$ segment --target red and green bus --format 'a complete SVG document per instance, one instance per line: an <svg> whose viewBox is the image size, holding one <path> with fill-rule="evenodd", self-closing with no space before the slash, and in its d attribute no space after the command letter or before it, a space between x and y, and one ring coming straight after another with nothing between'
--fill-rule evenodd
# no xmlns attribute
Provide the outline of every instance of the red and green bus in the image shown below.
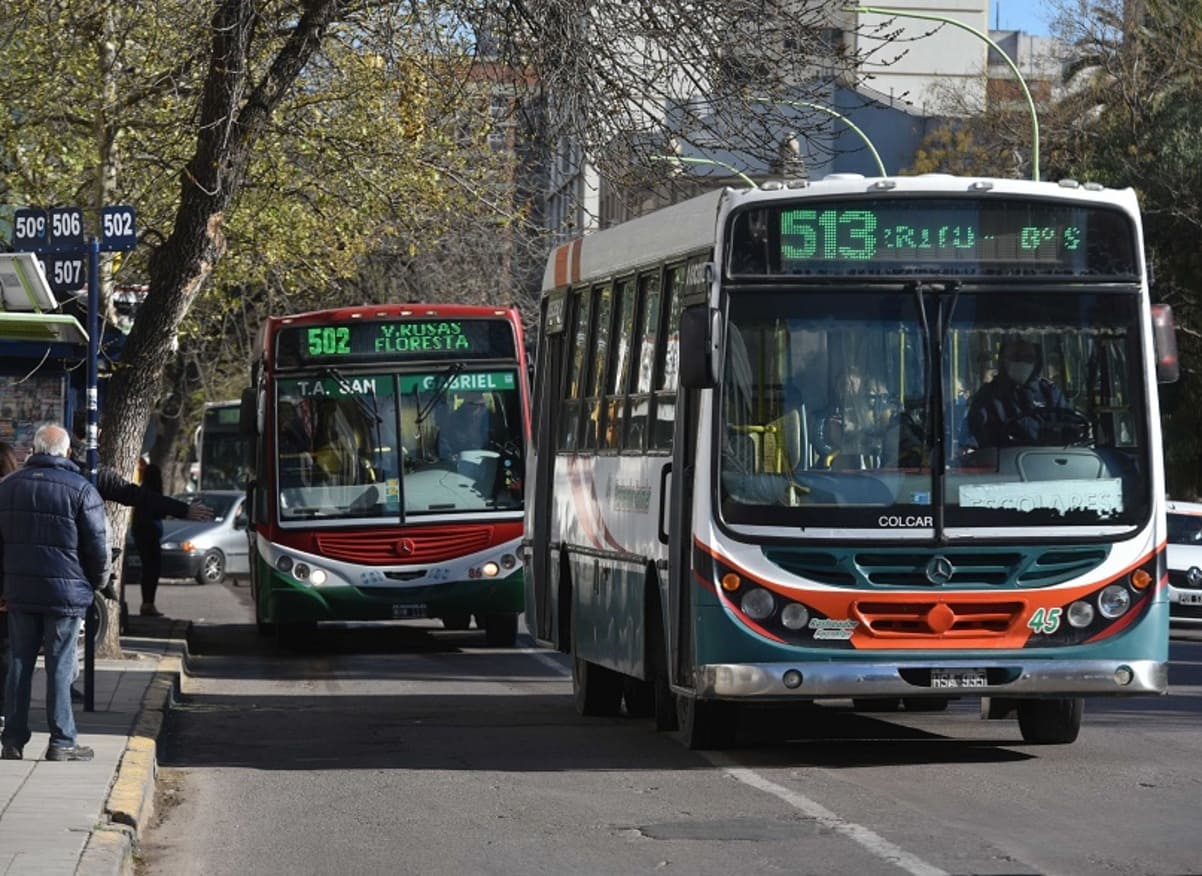
<svg viewBox="0 0 1202 876"><path fill-rule="evenodd" d="M252 439L250 554L252 592L258 629L291 640L302 639L319 622L437 618L449 629L468 629L473 617L491 646L512 646L523 604L524 575L519 548L523 526L525 455L529 431L527 372L521 320L516 309L457 305L390 304L339 308L267 319L257 345L239 419Z"/></svg>

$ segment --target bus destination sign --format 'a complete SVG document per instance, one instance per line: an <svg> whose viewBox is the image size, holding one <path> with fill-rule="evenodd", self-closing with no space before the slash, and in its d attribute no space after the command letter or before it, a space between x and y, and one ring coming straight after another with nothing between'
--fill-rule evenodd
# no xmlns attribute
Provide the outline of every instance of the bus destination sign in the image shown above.
<svg viewBox="0 0 1202 876"><path fill-rule="evenodd" d="M513 359L516 355L512 328L504 319L408 319L359 321L317 325L287 325L280 329L277 342L277 362L284 367L320 363L463 359Z"/></svg>
<svg viewBox="0 0 1202 876"><path fill-rule="evenodd" d="M1120 210L1016 198L895 198L823 200L771 205L743 211L732 218L730 272L735 275L876 275L939 274L966 275L1136 277L1135 233Z"/></svg>

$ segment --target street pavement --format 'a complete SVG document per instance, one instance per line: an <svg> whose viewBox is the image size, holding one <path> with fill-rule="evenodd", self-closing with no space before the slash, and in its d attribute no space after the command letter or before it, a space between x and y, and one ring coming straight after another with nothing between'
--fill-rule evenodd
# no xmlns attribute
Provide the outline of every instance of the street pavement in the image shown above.
<svg viewBox="0 0 1202 876"><path fill-rule="evenodd" d="M132 874L137 840L153 814L157 741L164 714L180 682L188 619L170 616L161 618L132 617L121 640L123 656L117 659L97 659L94 678L94 710L85 712L82 703L75 703L80 743L94 748L96 758L89 762L47 762L44 757L48 742L45 718L45 674L40 662L33 681L33 700L30 717L34 733L20 761L0 760L0 873L4 876L103 876ZM168 596L174 586L160 586L160 596ZM166 614L182 614L161 604Z"/></svg>

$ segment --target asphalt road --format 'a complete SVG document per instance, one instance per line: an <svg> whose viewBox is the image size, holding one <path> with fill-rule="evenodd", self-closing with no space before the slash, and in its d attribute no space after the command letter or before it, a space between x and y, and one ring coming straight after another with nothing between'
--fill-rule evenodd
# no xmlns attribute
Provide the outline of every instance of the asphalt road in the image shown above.
<svg viewBox="0 0 1202 876"><path fill-rule="evenodd" d="M1080 740L1070 746L1025 746L1014 721L982 722L976 701L954 702L947 713L860 715L841 705L752 714L742 727L743 746L724 755L692 753L642 720L577 718L565 658L536 649L486 649L480 632L442 632L435 623L322 630L314 650L286 653L256 635L244 588L164 584L158 601L171 615L193 619L193 674L160 742L160 817L143 839L139 874L641 874L1072 874L1182 874L1202 872L1202 632L1175 634L1168 698L1088 702Z"/></svg>

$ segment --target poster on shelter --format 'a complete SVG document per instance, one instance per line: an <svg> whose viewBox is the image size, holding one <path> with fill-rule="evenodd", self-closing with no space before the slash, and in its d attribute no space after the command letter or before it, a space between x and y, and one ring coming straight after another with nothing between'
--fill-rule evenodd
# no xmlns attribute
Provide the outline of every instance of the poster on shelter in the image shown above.
<svg viewBox="0 0 1202 876"><path fill-rule="evenodd" d="M43 376L35 375L26 377L0 376L0 440L9 444L14 450L19 461L23 462L30 450L33 434L37 427L48 422L63 423L65 379L61 376Z"/></svg>

